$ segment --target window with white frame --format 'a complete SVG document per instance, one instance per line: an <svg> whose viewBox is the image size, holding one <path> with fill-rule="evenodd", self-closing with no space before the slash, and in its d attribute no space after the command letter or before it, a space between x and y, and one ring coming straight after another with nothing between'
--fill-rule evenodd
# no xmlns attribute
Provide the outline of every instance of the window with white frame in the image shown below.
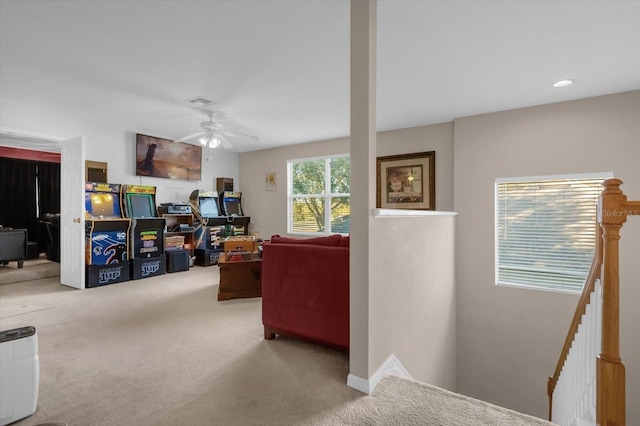
<svg viewBox="0 0 640 426"><path fill-rule="evenodd" d="M598 174L498 179L495 185L495 206L496 284L570 292L581 292L592 262L595 250L597 199L602 190L602 181L613 176L611 172Z"/></svg>
<svg viewBox="0 0 640 426"><path fill-rule="evenodd" d="M341 233L348 233L350 224L350 159L348 155L321 157L288 161L288 232L296 234Z"/></svg>

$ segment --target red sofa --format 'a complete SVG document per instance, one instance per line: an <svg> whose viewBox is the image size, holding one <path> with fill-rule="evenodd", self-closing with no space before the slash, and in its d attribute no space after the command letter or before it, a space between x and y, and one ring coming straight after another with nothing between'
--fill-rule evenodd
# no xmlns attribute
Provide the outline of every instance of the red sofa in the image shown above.
<svg viewBox="0 0 640 426"><path fill-rule="evenodd" d="M263 245L262 264L262 315L265 339L270 340L277 334L291 335L307 340L346 350L349 346L349 238L338 235L307 239L299 239L287 238L274 235L269 242Z"/></svg>

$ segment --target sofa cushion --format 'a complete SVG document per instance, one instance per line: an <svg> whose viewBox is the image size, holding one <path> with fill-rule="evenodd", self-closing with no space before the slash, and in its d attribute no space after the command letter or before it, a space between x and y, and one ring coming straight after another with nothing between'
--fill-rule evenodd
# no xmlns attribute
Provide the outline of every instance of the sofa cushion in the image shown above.
<svg viewBox="0 0 640 426"><path fill-rule="evenodd" d="M350 236L342 236L341 240L339 242L338 246L343 247L349 247L350 240Z"/></svg>
<svg viewBox="0 0 640 426"><path fill-rule="evenodd" d="M271 243L290 244L306 244L310 245L333 246L338 246L340 242L343 237L338 234L328 236L303 239L283 237L279 235L273 235L270 240Z"/></svg>

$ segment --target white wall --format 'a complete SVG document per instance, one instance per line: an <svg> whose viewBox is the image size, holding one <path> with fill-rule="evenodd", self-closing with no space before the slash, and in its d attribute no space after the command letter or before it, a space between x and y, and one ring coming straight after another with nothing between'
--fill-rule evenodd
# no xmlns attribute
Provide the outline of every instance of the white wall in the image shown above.
<svg viewBox="0 0 640 426"><path fill-rule="evenodd" d="M8 105L2 115L2 127L44 134L58 138L84 137L86 160L108 162L108 183L148 185L157 186L156 202L188 201L190 193L196 189L215 190L215 177L233 177L236 190L241 190L239 178L239 154L220 149L216 150L203 149L202 178L199 182L135 176L135 133L149 134L148 130L132 128L124 124L109 122L95 122L68 115L56 115L50 111L38 116L27 104L23 107ZM150 136L165 137L161 135L151 134Z"/></svg>
<svg viewBox="0 0 640 426"><path fill-rule="evenodd" d="M548 411L546 389L547 377L552 375L579 296L494 286L494 182L497 177L530 176L610 171L624 182L622 189L633 200L640 200L640 91L619 94L463 118L455 120L454 179L454 209L458 212L456 237L457 323L457 390L464 394L546 419ZM637 305L640 301L640 217L630 217L621 234L621 355L627 368L627 424L640 424L640 319Z"/></svg>
<svg viewBox="0 0 640 426"><path fill-rule="evenodd" d="M240 178L243 183L243 206L251 219L250 231L260 231L262 238L268 238L274 234L287 234L287 201L286 186L287 160L349 153L349 138L340 138L329 140L302 144L286 147L244 153L240 154ZM377 133L377 152L379 156L428 151L436 151L436 210L453 210L453 122ZM264 179L267 172L277 172L277 191L265 191Z"/></svg>
<svg viewBox="0 0 640 426"><path fill-rule="evenodd" d="M370 378L391 354L395 355L413 379L454 391L456 386L456 319L454 265L454 243L455 215L444 215L392 218L380 216L375 218L372 229L371 242L381 248L373 252L369 286L369 340Z"/></svg>
<svg viewBox="0 0 640 426"><path fill-rule="evenodd" d="M171 202L188 202L191 192L196 189L207 190L216 190L215 179L219 177L229 177L234 179L234 186L236 190L241 190L239 178L239 154L222 149L211 150L207 148L203 148L201 180L197 181L174 180L170 179L135 176L135 144L136 132L110 128L97 131L91 128L85 138L87 159L97 161L108 161L108 179L110 183L156 186L156 203Z"/></svg>

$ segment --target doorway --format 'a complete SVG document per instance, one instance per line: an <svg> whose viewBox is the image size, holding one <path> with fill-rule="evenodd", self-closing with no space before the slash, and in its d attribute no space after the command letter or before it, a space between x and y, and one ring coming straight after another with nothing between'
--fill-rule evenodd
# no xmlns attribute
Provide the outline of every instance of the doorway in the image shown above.
<svg viewBox="0 0 640 426"><path fill-rule="evenodd" d="M84 288L84 186L85 177L84 146L83 137L66 140L58 137L14 129L0 128L0 145L9 147L39 151L60 153L61 163L60 220L60 233L65 238L61 238L60 257L60 283L76 288Z"/></svg>

